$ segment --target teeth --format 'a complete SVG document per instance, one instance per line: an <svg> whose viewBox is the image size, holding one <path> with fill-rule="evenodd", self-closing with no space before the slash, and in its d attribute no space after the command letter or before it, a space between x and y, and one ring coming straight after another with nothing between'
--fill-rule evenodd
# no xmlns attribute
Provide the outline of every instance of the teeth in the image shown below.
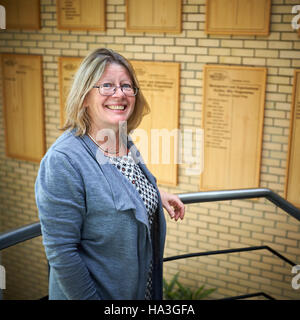
<svg viewBox="0 0 300 320"><path fill-rule="evenodd" d="M124 106L120 105L110 105L106 107L112 110L123 110L126 108Z"/></svg>

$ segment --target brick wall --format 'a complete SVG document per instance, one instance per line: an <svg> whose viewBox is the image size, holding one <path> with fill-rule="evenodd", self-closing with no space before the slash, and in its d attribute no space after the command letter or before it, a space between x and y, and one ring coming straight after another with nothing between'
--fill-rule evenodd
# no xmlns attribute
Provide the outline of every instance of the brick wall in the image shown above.
<svg viewBox="0 0 300 320"><path fill-rule="evenodd" d="M107 0L107 30L103 32L75 31L61 31L56 28L56 4L54 0L41 0L41 13L42 27L40 31L0 30L0 52L12 53L39 54L43 56L43 66L46 136L47 148L53 143L60 133L59 105L58 56L85 56L90 50L100 47L108 47L114 49L130 59L177 62L181 65L180 129L201 127L202 101L202 66L207 63L267 67L267 81L260 185L283 195L289 134L293 73L295 68L300 68L300 40L290 26L292 6L300 2L295 0L272 0L271 32L268 37L248 36L208 36L204 33L205 13L205 0L183 0L183 28L180 34L127 33L125 27L125 0ZM268 245L300 265L300 223L267 201L261 200L240 200L188 205L185 221L177 223L169 220L165 256L210 250L263 245ZM211 297L217 298L261 291L282 299L299 299L299 292L291 287L291 266L283 262L269 252L263 250L256 252L247 252L188 259L165 263L165 275L168 280L176 273L180 271L180 279L184 284L194 287L204 285L217 288ZM0 202L1 217L0 232L36 221L37 213L34 197L34 184L38 168L38 164L6 158L5 153L2 90L0 96ZM7 271L7 289L4 296L8 299L20 299L37 298L47 294L47 267L40 239L35 239L6 250L2 253L2 261ZM199 191L199 176L186 176L183 169L179 167L179 182L177 188L165 188L172 192L181 193Z"/></svg>

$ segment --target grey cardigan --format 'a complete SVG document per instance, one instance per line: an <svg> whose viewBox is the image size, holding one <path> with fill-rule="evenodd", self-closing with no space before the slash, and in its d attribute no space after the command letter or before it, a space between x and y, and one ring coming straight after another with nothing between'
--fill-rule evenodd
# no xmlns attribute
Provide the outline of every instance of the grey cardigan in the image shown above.
<svg viewBox="0 0 300 320"><path fill-rule="evenodd" d="M162 299L162 265L166 228L165 218L160 197L155 178L148 170L142 160L138 151L132 142L128 144L134 158L138 161L143 172L157 190L159 198L159 203L151 235L145 206L137 190L107 159L88 136L79 137L74 135L74 131L64 132L49 149L41 162L35 186L36 199L42 230L43 242L50 267L49 284L49 299L135 299L144 299L149 266L152 258L154 263L153 272L153 299Z"/></svg>

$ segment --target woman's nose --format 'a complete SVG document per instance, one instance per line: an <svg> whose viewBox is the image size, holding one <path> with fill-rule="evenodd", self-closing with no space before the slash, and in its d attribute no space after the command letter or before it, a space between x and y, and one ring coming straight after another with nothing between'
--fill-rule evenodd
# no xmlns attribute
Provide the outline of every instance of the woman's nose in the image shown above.
<svg viewBox="0 0 300 320"><path fill-rule="evenodd" d="M113 96L117 97L122 96L126 96L122 90L122 87L121 86L117 86L115 87L115 91L113 95Z"/></svg>

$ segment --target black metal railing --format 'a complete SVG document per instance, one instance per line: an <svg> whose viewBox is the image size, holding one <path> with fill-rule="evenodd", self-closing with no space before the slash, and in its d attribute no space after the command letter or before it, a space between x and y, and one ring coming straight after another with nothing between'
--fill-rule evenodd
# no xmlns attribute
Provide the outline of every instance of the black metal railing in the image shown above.
<svg viewBox="0 0 300 320"><path fill-rule="evenodd" d="M31 224L5 232L0 234L0 251L9 247L25 241L36 237L41 236L41 227L40 222L36 222L32 224Z"/></svg>
<svg viewBox="0 0 300 320"><path fill-rule="evenodd" d="M297 264L293 262L273 249L268 246L252 246L250 247L238 248L221 250L209 251L194 253L180 255L168 257L164 258L163 261L166 262L176 260L196 257L213 255L226 254L241 252L261 250L266 250L277 256L279 258L292 266L296 265ZM258 293L254 293L243 295L233 297L223 298L219 300L231 300L246 299L259 296L262 296L267 299L271 300L275 300L273 297L263 292L256 292Z"/></svg>
<svg viewBox="0 0 300 320"><path fill-rule="evenodd" d="M241 295L233 297L228 297L220 299L221 300L234 300L247 299L255 297L261 296L269 300L276 300L273 297L263 292L256 292L258 293L253 293L249 294Z"/></svg>
<svg viewBox="0 0 300 320"><path fill-rule="evenodd" d="M221 250L209 251L196 253L186 254L175 256L164 258L164 262L170 261L195 257L205 256L212 255L225 254L250 251L262 250L266 250L270 252L278 257L285 262L293 266L297 264L293 262L273 249L268 246L252 246L250 247L238 248Z"/></svg>
<svg viewBox="0 0 300 320"><path fill-rule="evenodd" d="M178 194L179 198L186 204L232 200L258 198L265 198L283 210L294 218L300 221L300 210L292 204L280 196L269 189L263 188L256 188L254 189L247 189L227 190L200 192L192 193ZM39 222L35 222L35 223L25 226L6 232L0 234L0 251L9 247L41 235L41 227ZM257 246L255 247L251 247L221 250L193 253L164 258L164 262L180 259L203 256L239 252L258 250L267 250L292 266L296 264L268 246ZM261 295L269 299L273 299L272 297L262 292L250 294L231 298L239 299L257 296Z"/></svg>
<svg viewBox="0 0 300 320"><path fill-rule="evenodd" d="M299 221L300 221L300 209L299 209L289 202L271 190L266 188L255 188L253 189L247 189L227 190L217 191L199 192L193 193L179 194L180 199L186 204L205 202L221 201L228 200L248 199L255 198L265 198L274 204Z"/></svg>

